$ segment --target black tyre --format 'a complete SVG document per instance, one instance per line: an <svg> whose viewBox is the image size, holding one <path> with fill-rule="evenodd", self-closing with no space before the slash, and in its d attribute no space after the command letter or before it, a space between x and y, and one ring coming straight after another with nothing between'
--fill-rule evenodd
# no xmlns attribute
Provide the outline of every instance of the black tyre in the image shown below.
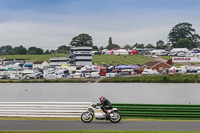
<svg viewBox="0 0 200 133"><path fill-rule="evenodd" d="M92 113L88 112L84 112L81 116L81 120L85 123L88 123L92 121L93 120L93 116Z"/></svg>
<svg viewBox="0 0 200 133"><path fill-rule="evenodd" d="M109 118L110 122L115 123L117 123L121 121L121 116L119 112L120 111L115 111L110 113L110 117Z"/></svg>

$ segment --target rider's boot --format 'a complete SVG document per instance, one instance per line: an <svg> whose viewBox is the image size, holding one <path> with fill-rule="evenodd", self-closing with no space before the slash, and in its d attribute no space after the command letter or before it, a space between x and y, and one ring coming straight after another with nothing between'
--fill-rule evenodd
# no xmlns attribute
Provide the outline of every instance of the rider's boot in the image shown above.
<svg viewBox="0 0 200 133"><path fill-rule="evenodd" d="M106 120L108 120L110 115L108 111L106 109Z"/></svg>

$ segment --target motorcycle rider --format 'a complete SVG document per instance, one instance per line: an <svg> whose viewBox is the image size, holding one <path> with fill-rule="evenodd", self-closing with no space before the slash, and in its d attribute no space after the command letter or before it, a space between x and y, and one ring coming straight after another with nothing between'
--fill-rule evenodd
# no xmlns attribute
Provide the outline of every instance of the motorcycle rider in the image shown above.
<svg viewBox="0 0 200 133"><path fill-rule="evenodd" d="M102 96L99 98L100 102L101 103L97 103L97 107L99 105L103 105L101 108L103 111L104 112L108 115L106 117L108 120L109 115L109 111L108 113L107 109L112 109L112 105L110 101L103 96Z"/></svg>

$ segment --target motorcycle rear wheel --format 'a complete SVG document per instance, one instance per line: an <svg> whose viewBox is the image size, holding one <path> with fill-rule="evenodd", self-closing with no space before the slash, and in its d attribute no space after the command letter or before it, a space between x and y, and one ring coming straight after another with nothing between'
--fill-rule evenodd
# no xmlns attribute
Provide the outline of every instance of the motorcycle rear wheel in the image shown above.
<svg viewBox="0 0 200 133"><path fill-rule="evenodd" d="M121 116L119 112L117 111L112 112L110 113L110 117L109 118L110 122L115 123L117 123L121 121Z"/></svg>
<svg viewBox="0 0 200 133"><path fill-rule="evenodd" d="M81 116L81 120L85 123L89 123L93 120L93 116L92 113L88 112L84 112Z"/></svg>

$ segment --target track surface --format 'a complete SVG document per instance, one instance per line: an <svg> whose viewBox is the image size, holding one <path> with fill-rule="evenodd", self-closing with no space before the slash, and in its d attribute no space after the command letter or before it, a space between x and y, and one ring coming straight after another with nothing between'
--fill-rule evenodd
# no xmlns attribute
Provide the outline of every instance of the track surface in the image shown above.
<svg viewBox="0 0 200 133"><path fill-rule="evenodd" d="M21 121L15 120L1 120L0 123L0 131L57 131L78 130L123 130L150 131L200 131L200 122L189 122L161 121L122 121L119 123L115 124L111 123L108 121L94 121L90 123L84 123L80 121L37 121L19 120Z"/></svg>

